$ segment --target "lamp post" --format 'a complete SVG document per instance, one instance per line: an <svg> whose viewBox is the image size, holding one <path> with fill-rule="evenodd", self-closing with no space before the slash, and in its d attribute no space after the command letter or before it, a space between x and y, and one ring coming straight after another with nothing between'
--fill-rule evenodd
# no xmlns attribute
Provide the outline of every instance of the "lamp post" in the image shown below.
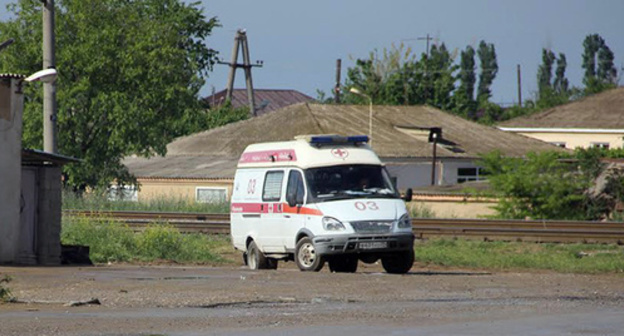
<svg viewBox="0 0 624 336"><path fill-rule="evenodd" d="M373 108L373 104L372 99L370 96L363 93L359 90L354 87L350 88L350 92L357 95L367 98L369 101L369 143L372 148L372 143L373 139L372 134L372 124Z"/></svg>

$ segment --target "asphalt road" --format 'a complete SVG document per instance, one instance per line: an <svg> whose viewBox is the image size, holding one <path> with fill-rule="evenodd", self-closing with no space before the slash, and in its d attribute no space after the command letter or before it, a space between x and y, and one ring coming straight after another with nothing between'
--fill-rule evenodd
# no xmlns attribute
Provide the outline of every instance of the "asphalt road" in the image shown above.
<svg viewBox="0 0 624 336"><path fill-rule="evenodd" d="M21 303L0 304L0 335L338 335L624 335L624 274L580 275L545 272L498 272L414 267L408 275L391 275L383 273L380 265L361 265L356 274L316 273L302 273L290 264L273 271L251 271L242 267L158 266L117 265L94 267L0 267L0 274L9 274L14 280L8 285ZM67 304L87 301L96 297L101 304L71 306Z"/></svg>

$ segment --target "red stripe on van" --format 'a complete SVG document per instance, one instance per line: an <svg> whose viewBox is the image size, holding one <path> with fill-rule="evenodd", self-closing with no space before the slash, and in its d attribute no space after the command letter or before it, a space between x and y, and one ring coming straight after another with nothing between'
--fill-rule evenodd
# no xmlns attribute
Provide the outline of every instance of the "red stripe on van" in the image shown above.
<svg viewBox="0 0 624 336"><path fill-rule="evenodd" d="M272 150L251 152L243 153L238 163L249 163L272 162L292 162L297 161L296 154L294 150L290 149L286 149L282 150Z"/></svg>
<svg viewBox="0 0 624 336"><path fill-rule="evenodd" d="M291 207L286 203L231 203L231 213L251 213L255 214L270 213L286 213L293 214L314 215L323 216L322 212L316 209L304 207Z"/></svg>
<svg viewBox="0 0 624 336"><path fill-rule="evenodd" d="M304 207L300 207L296 206L294 207L290 207L287 203L283 203L283 212L285 213L296 214L313 215L322 216L323 214L321 211L316 209Z"/></svg>

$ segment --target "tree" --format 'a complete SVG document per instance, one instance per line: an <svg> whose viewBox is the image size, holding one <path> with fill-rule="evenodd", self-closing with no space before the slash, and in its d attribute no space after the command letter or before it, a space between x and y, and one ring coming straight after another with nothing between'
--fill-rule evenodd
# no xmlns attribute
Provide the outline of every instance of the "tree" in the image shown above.
<svg viewBox="0 0 624 336"><path fill-rule="evenodd" d="M488 101L491 96L491 90L490 88L495 78L498 71L496 52L493 44L489 44L482 40L480 43L477 53L480 61L480 71L478 88L477 93L477 100L480 104L486 101Z"/></svg>
<svg viewBox="0 0 624 336"><path fill-rule="evenodd" d="M595 220L606 216L609 212L612 205L603 195L588 192L598 175L602 173L604 167L600 161L602 154L598 149L579 149L572 155L566 153L554 152L530 153L524 158L514 158L504 157L498 152L493 152L485 155L480 163L489 174L490 185L500 197L496 209L499 217L521 219L527 218L540 219ZM616 186L615 181L610 181L608 187ZM606 187L607 192L612 192Z"/></svg>
<svg viewBox="0 0 624 336"><path fill-rule="evenodd" d="M542 52L542 64L538 67L538 71L537 75L538 79L538 89L540 98L548 91L553 91L553 86L551 82L552 74L552 67L556 59L555 54L551 50L543 49Z"/></svg>
<svg viewBox="0 0 624 336"><path fill-rule="evenodd" d="M167 144L175 137L196 129L202 125L206 116L199 102L198 93L215 61L216 51L207 47L204 41L219 24L215 17L207 19L197 4L187 4L178 0L56 0L56 61L60 76L57 81L59 153L83 159L82 163L65 166L67 181L73 187L82 189L88 186L107 186L114 178L122 183L133 180L120 162L123 157L132 154L147 156L165 153ZM0 24L0 41L12 37L17 41L0 54L0 70L28 74L40 69L42 61L41 4L40 0L21 0L10 8L15 17ZM31 85L26 91L24 135L24 145L28 147L41 147L42 89Z"/></svg>
<svg viewBox="0 0 624 336"><path fill-rule="evenodd" d="M558 94L567 94L569 89L569 80L565 77L565 73L567 65L565 54L560 53L557 61L557 65L555 73L555 79L553 85L554 91Z"/></svg>
<svg viewBox="0 0 624 336"><path fill-rule="evenodd" d="M560 52L558 60L555 55L551 50L543 49L542 54L542 63L539 67L537 76L538 86L538 93L537 100L535 104L537 109L544 109L563 104L569 101L571 93L568 88L568 81L565 77L565 71L567 65L565 55ZM555 71L555 77L552 81L552 68L556 61L557 67Z"/></svg>
<svg viewBox="0 0 624 336"><path fill-rule="evenodd" d="M384 49L382 55L376 50L370 53L368 59L357 59L354 67L348 69L343 98L344 103L367 103L364 98L349 92L350 87L354 87L372 98L374 104L401 105L428 104L444 109L448 109L452 107L451 94L454 89L454 78L453 73L456 68L453 57L443 43L439 46L433 46L428 57L423 53L419 59L412 53L410 48L392 46L390 50Z"/></svg>
<svg viewBox="0 0 624 336"><path fill-rule="evenodd" d="M461 52L460 58L459 72L456 79L459 81L459 85L454 93L455 108L455 112L465 117L472 111L476 109L474 94L476 80L475 65L475 59L474 61L475 52L474 48L468 45L465 50Z"/></svg>
<svg viewBox="0 0 624 336"><path fill-rule="evenodd" d="M583 79L586 94L594 94L616 86L617 74L617 70L613 63L614 57L613 53L607 45L604 39L599 34L591 34L585 37L583 44L584 49L582 66L585 70L585 74ZM598 68L595 67L598 63Z"/></svg>

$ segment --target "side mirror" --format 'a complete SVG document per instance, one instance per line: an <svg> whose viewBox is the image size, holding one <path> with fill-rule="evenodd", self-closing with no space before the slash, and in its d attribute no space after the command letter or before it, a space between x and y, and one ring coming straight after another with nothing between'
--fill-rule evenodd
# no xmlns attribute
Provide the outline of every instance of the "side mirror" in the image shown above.
<svg viewBox="0 0 624 336"><path fill-rule="evenodd" d="M408 202L412 201L413 195L413 190L410 188L408 188L405 193L404 197L404 201L407 202Z"/></svg>

